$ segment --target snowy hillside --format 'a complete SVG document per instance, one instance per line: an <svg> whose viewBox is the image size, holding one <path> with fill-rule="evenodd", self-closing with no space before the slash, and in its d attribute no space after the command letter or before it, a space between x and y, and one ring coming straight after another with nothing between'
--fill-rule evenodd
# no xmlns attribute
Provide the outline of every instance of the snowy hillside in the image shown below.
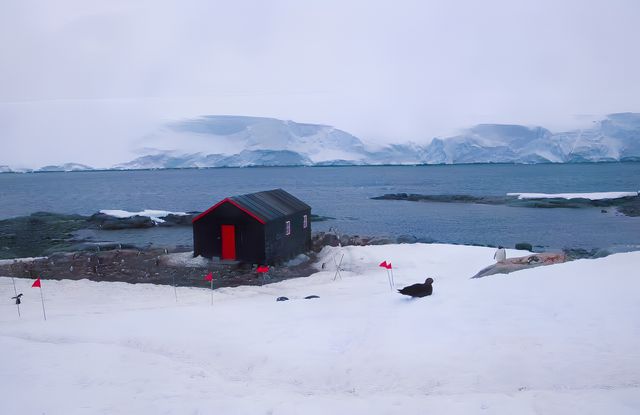
<svg viewBox="0 0 640 415"><path fill-rule="evenodd" d="M17 290L24 293L21 319L10 301L0 303L0 352L3 357L0 393L4 413L169 414L199 413L232 414L536 414L636 414L640 412L640 304L637 297L639 252L619 254L596 260L583 260L472 280L468 277L492 262L493 249L478 247L418 244L325 249L321 261L330 264L327 269L312 276L259 287L242 287L214 290L212 307L207 289L179 288L177 304L172 287L44 279L42 285L49 320L43 321L38 289L29 288L33 280L16 279ZM427 275L435 279L433 296L415 301L390 291L386 273L377 264L384 259L393 263L397 286L422 281ZM332 257L345 254L343 278L334 281ZM5 300L14 294L10 278L0 278L0 293ZM277 296L288 296L291 301L275 302ZM309 294L321 296L317 300L302 299Z"/></svg>
<svg viewBox="0 0 640 415"><path fill-rule="evenodd" d="M184 168L217 167L238 167L261 166L307 166L315 164L308 157L292 151L286 150L244 150L236 154L227 156L223 154L204 154L200 153L190 154L180 154L174 151L166 152L156 152L156 154L140 157L132 161L114 166L114 169L124 170L143 169Z"/></svg>
<svg viewBox="0 0 640 415"><path fill-rule="evenodd" d="M411 142L373 146L346 132L327 125L306 124L270 118L235 116L208 116L171 123L160 128L140 141L138 153L144 154L133 160L115 165L112 169L153 169L215 167L367 165L394 164L399 165L477 163L562 163L616 161L640 161L640 113L622 113L610 115L588 128L556 133L542 127L530 127L518 125L490 124L477 125L451 137L433 138L428 145ZM68 163L60 166L45 166L38 171L65 171L88 170L92 167L74 163ZM10 172L11 166L0 166L0 172ZM431 137L417 137L427 142Z"/></svg>
<svg viewBox="0 0 640 415"><path fill-rule="evenodd" d="M430 164L485 163L503 163L508 162L531 163L551 161L556 162L561 162L563 158L561 151L553 144L552 134L547 130L538 127L532 128L516 125L501 125L488 124L475 126L461 135L444 139L434 139L430 145L426 148L423 162Z"/></svg>
<svg viewBox="0 0 640 415"><path fill-rule="evenodd" d="M89 166L83 164L77 163L66 163L62 165L52 165L44 166L36 171L49 172L61 172L78 171L93 170L93 168Z"/></svg>
<svg viewBox="0 0 640 415"><path fill-rule="evenodd" d="M551 162L556 163L640 160L640 114L627 113L610 115L605 119L594 124L591 128L558 133L553 133L541 127L527 127L516 125L485 124L476 126L457 136L443 139L434 139L430 145L426 147L422 161L427 164L440 163L530 163Z"/></svg>
<svg viewBox="0 0 640 415"><path fill-rule="evenodd" d="M366 145L357 137L332 127L321 125L304 124L267 118L232 116L210 116L171 124L148 138L144 145L154 149L152 154L115 166L122 169L153 168L243 166L416 164L495 163L551 163L633 160L640 160L640 114L627 113L611 115L587 129L555 133L541 127L529 127L517 125L480 124L452 137L434 139L427 145L412 143L398 143L375 148ZM179 152L175 148L183 148L189 152Z"/></svg>
<svg viewBox="0 0 640 415"><path fill-rule="evenodd" d="M311 165L342 160L348 163L360 161L365 155L363 143L357 138L345 132L330 126L299 123L268 118L236 116L206 116L201 118L173 123L168 125L146 138L144 142L145 147L152 148L154 153L115 167L124 169L141 168L185 167L210 167L229 166L234 167L264 165L270 166L285 165ZM176 148L187 149L188 153L175 151Z"/></svg>

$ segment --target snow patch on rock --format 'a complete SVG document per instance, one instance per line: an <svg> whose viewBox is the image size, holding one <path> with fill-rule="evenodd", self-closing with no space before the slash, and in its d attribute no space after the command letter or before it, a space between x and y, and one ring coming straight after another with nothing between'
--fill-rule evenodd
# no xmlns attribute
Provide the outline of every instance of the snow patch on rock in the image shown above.
<svg viewBox="0 0 640 415"><path fill-rule="evenodd" d="M175 212L160 210L150 210L146 209L138 212L132 212L124 210L100 210L100 213L110 216L118 218L129 218L135 216L141 216L148 217L156 223L162 223L166 222L162 218L170 215L184 216L188 214L184 212Z"/></svg>
<svg viewBox="0 0 640 415"><path fill-rule="evenodd" d="M627 197L635 197L639 195L639 192L597 192L593 193L560 193L556 194L538 193L507 193L507 196L513 196L519 199L548 199L552 198L563 199L577 199L600 200L617 199Z"/></svg>

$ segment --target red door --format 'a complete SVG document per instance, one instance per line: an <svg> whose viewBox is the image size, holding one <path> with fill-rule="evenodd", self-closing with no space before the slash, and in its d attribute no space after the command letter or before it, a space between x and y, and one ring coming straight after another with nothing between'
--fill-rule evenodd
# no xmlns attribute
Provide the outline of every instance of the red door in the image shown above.
<svg viewBox="0 0 640 415"><path fill-rule="evenodd" d="M236 260L235 227L234 225L221 225L222 248L221 257L222 260Z"/></svg>

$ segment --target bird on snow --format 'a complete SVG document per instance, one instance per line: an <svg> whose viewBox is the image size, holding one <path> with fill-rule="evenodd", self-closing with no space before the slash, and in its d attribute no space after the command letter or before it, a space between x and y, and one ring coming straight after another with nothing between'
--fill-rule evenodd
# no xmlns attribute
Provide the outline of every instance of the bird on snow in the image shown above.
<svg viewBox="0 0 640 415"><path fill-rule="evenodd" d="M21 297L24 295L21 293L14 297L11 297L11 299L15 300L15 304L17 304L17 305L21 304Z"/></svg>
<svg viewBox="0 0 640 415"><path fill-rule="evenodd" d="M431 278L427 278L424 283L419 283L411 285L398 290L399 293L408 296L421 298L427 296L431 295L433 291L432 283L435 281Z"/></svg>

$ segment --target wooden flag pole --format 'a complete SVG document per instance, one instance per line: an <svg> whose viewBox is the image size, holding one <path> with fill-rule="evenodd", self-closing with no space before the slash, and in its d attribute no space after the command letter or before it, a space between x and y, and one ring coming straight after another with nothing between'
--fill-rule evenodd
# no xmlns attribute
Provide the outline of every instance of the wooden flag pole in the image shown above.
<svg viewBox="0 0 640 415"><path fill-rule="evenodd" d="M178 301L177 292L175 279L175 275L173 275L173 285L175 298L176 304Z"/></svg>
<svg viewBox="0 0 640 415"><path fill-rule="evenodd" d="M342 272L341 266L344 256L344 254L343 253L340 260L338 264L335 259L335 255L333 258L334 263L336 266L336 272L333 280L335 281L338 276L339 276L341 280L342 278L341 270Z"/></svg>
<svg viewBox="0 0 640 415"><path fill-rule="evenodd" d="M392 269L391 263L387 263L387 261L385 260L378 265L378 266L386 269L389 284L390 286L390 288L392 291L394 286L392 274L390 272L391 267Z"/></svg>
<svg viewBox="0 0 640 415"><path fill-rule="evenodd" d="M43 293L41 285L40 284L40 289L41 297L43 312L44 319L45 321L47 320L46 315L45 307L44 302Z"/></svg>
<svg viewBox="0 0 640 415"><path fill-rule="evenodd" d="M41 280L40 278L37 278L31 286L33 288L38 288L40 289L41 297L43 312L44 319L45 321L47 320L46 315L43 293L42 289Z"/></svg>
<svg viewBox="0 0 640 415"><path fill-rule="evenodd" d="M211 272L205 276L204 280L206 281L210 281L211 285L210 284L211 296L211 305L213 305L213 272Z"/></svg>
<svg viewBox="0 0 640 415"><path fill-rule="evenodd" d="M14 291L14 295L17 297L18 295L15 283L15 280L13 276L12 279ZM16 302L17 310L19 317L21 317L20 306L19 302L19 298Z"/></svg>

